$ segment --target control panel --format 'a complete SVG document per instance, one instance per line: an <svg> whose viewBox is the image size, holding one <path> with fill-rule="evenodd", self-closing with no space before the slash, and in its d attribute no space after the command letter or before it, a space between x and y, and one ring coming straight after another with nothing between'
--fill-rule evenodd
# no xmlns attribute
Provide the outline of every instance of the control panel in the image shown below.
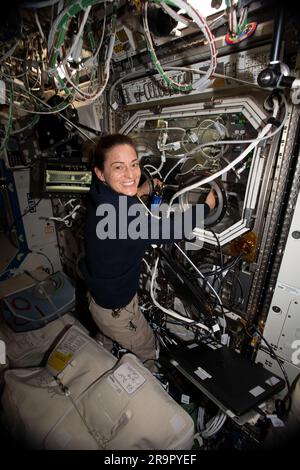
<svg viewBox="0 0 300 470"><path fill-rule="evenodd" d="M256 48L218 58L218 62L217 73L256 84L258 73L265 68L265 65L268 61L270 45L265 45ZM195 88L190 92L181 92L173 89L167 85L158 73L152 76L144 77L140 79L124 82L121 86L124 101L127 106L146 103L188 95L193 95L201 93ZM189 72L190 71L173 71L168 72L168 76L178 83L192 83L200 78L202 75ZM212 82L211 86L208 90L230 86L236 86L237 82L228 78L221 78L221 83L219 76L216 81ZM192 69L200 69L204 71L209 65L209 61L205 61L196 63L188 67Z"/></svg>

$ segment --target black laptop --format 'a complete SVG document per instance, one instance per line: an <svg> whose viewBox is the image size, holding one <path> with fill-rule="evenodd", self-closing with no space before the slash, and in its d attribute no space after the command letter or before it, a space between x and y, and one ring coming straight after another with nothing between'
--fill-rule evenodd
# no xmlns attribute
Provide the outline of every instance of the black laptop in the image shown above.
<svg viewBox="0 0 300 470"><path fill-rule="evenodd" d="M217 404L230 415L241 416L256 407L275 394L282 390L285 386L285 381L270 371L242 356L238 353L212 340L208 340L201 344L196 343L186 344L172 348L171 355L171 363L175 366L197 386L200 390Z"/></svg>

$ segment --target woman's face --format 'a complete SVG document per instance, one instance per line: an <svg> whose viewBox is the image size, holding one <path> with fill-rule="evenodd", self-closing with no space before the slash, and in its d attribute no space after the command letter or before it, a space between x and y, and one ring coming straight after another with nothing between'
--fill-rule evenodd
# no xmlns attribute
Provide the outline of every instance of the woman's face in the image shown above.
<svg viewBox="0 0 300 470"><path fill-rule="evenodd" d="M136 195L141 174L139 162L135 149L131 146L127 144L119 144L111 148L106 154L103 171L96 167L95 168L95 174L100 180L108 185L117 192L128 196L132 196Z"/></svg>

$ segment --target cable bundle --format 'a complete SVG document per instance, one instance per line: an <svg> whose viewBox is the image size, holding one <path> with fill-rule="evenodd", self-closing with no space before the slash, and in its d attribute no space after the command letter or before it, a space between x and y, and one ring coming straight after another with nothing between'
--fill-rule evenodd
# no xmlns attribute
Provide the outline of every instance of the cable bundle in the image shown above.
<svg viewBox="0 0 300 470"><path fill-rule="evenodd" d="M200 78L196 80L193 84L181 83L176 82L165 73L156 55L150 33L147 19L148 1L143 4L143 25L147 44L153 64L168 86L175 90L183 92L188 92L195 88L199 91L206 89L211 82L211 78L216 68L217 62L217 53L214 40L214 37L209 28L205 20L199 12L184 0L175 0L171 1L167 0L163 1L158 0L158 2L154 1L155 4L159 4L168 14L180 21L187 21L170 8L165 6L168 4L179 8L185 11L191 18L199 28L204 35L208 43L210 50L211 60L210 65L206 73Z"/></svg>

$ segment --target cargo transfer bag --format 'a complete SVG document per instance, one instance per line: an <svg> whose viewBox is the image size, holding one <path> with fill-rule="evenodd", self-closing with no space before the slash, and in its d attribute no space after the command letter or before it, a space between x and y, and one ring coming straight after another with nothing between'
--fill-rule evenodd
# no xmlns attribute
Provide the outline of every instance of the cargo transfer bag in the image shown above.
<svg viewBox="0 0 300 470"><path fill-rule="evenodd" d="M127 354L119 361L77 327L73 325L58 344L48 359L47 367L36 369L20 369L10 370L5 373L6 384L2 400L6 421L15 438L24 440L30 448L43 449L95 449L120 450L124 449L181 450L190 449L193 443L194 423L190 416L173 400L152 375L134 355Z"/></svg>

